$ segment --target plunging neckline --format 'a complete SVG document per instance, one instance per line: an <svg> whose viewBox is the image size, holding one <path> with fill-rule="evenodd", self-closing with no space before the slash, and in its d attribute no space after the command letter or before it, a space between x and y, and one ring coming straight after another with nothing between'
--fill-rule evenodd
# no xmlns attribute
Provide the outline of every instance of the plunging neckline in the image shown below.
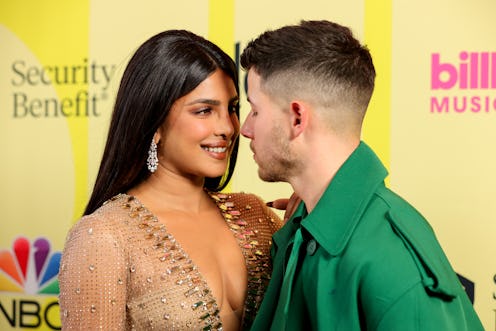
<svg viewBox="0 0 496 331"><path fill-rule="evenodd" d="M175 245L176 257L179 253L184 259L191 261L191 265L193 266L193 270L191 270L200 280L204 290L204 294L208 297L209 301L216 310L218 318L222 325L222 320L220 312L221 308L218 304L218 301L205 277L195 261L190 256L173 234L168 229L165 223L162 221L144 204L136 196L125 193L120 195L129 202L133 201L138 205L136 209L142 213L147 221L159 222L161 230L165 232L167 239ZM206 191L209 197L214 203L228 229L234 237L235 240L243 255L245 265L245 269L248 264L248 259L245 250L252 247L244 247L240 237L235 230L239 229L240 225L234 225L234 227L229 225L233 217L239 214L239 211L233 210L234 204L226 206L219 204L222 200L219 196L219 194ZM236 310L232 310L231 314L234 314L240 317L240 327L242 324L242 316L247 303L248 296L246 296L243 302L243 306ZM140 227L142 230L146 231L146 227ZM247 277L247 282L249 282L249 277ZM225 195L220 194L221 198Z"/></svg>

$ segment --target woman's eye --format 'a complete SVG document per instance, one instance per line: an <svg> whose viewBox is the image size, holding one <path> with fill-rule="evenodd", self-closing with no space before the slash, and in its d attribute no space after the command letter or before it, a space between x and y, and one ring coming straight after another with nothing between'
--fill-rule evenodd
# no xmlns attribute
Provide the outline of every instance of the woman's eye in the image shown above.
<svg viewBox="0 0 496 331"><path fill-rule="evenodd" d="M211 113L212 109L211 111L211 108L203 108L199 110L194 113L200 115L205 115Z"/></svg>
<svg viewBox="0 0 496 331"><path fill-rule="evenodd" d="M233 104L229 106L229 112L232 113L237 112L239 108L239 104Z"/></svg>

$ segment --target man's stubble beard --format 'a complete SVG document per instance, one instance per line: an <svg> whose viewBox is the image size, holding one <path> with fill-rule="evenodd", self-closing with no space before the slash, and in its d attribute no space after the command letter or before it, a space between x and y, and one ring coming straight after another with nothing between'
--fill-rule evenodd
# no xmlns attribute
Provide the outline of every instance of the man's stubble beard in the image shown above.
<svg viewBox="0 0 496 331"><path fill-rule="evenodd" d="M289 182L290 178L292 177L301 170L303 161L299 160L297 156L291 148L289 141L280 125L275 125L273 129L270 138L272 148L270 150L269 155L265 163L259 166L258 172L259 176L263 181L270 182Z"/></svg>

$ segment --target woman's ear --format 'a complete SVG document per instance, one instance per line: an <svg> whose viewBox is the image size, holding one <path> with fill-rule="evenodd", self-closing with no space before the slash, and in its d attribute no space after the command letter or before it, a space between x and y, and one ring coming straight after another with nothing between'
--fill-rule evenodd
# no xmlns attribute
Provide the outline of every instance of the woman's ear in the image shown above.
<svg viewBox="0 0 496 331"><path fill-rule="evenodd" d="M158 145L159 142L161 138L160 129L156 131L153 137L153 141Z"/></svg>
<svg viewBox="0 0 496 331"><path fill-rule="evenodd" d="M290 115L289 113L291 123L290 128L292 137L296 137L300 135L304 131L308 125L309 117L309 107L304 103L300 101L292 101L290 105Z"/></svg>

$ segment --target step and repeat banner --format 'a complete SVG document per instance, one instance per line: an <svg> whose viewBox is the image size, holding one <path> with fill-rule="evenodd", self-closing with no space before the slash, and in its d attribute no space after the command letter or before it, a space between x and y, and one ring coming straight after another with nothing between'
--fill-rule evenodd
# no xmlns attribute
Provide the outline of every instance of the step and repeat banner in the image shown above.
<svg viewBox="0 0 496 331"><path fill-rule="evenodd" d="M377 87L366 118L363 138L376 150L390 171L388 184L420 210L431 223L452 264L460 276L486 329L496 330L496 223L496 148L496 53L494 16L496 4L493 0L430 0L339 1L187 0L178 2L153 0L138 3L126 0L36 1L0 1L0 330L60 330L57 275L66 232L82 214L96 176L117 87L125 65L136 48L152 35L167 29L188 29L217 43L237 61L245 44L265 30L307 19L328 19L351 27L358 38L370 47L377 70ZM254 192L267 201L291 194L290 185L260 182L246 139L242 138L238 166L229 190ZM246 116L250 106L243 100L241 120ZM245 72L240 71L241 83L244 91Z"/></svg>

